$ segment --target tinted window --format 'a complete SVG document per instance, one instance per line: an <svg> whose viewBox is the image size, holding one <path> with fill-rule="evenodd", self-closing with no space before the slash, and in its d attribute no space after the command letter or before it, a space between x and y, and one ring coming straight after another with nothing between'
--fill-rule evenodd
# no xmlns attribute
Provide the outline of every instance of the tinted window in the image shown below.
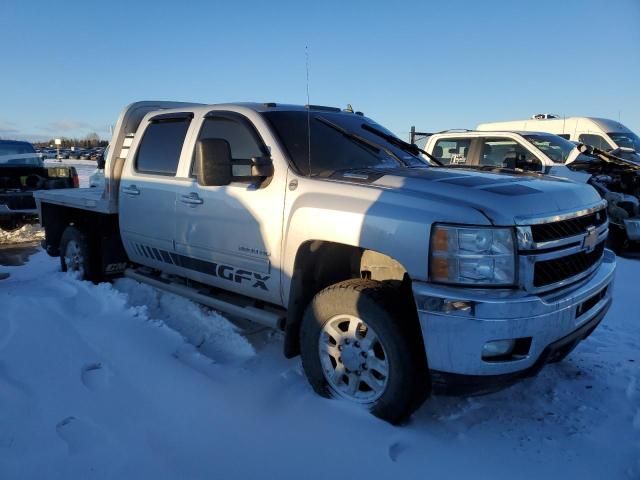
<svg viewBox="0 0 640 480"><path fill-rule="evenodd" d="M448 138L444 139L438 140L434 146L432 154L435 157L445 165L455 165L468 163L471 143L471 139L462 139Z"/></svg>
<svg viewBox="0 0 640 480"><path fill-rule="evenodd" d="M34 148L30 143L17 141L0 141L0 164L7 165L31 165L38 166L42 164L42 160L38 157Z"/></svg>
<svg viewBox="0 0 640 480"><path fill-rule="evenodd" d="M592 134L580 134L579 137L579 142L602 150L607 151L611 149L611 148L604 138L603 136Z"/></svg>
<svg viewBox="0 0 640 480"><path fill-rule="evenodd" d="M640 137L633 132L623 133L617 133L608 133L609 137L615 142L618 147L633 148L636 152L640 152Z"/></svg>
<svg viewBox="0 0 640 480"><path fill-rule="evenodd" d="M308 175L310 169L312 175L328 176L338 170L370 168L396 168L406 166L426 166L425 162L415 155L405 151L363 127L365 125L380 131L385 135L394 135L367 117L355 114L313 110L311 111L273 111L264 114L282 141L295 167L303 174Z"/></svg>
<svg viewBox="0 0 640 480"><path fill-rule="evenodd" d="M260 157L264 155L261 145L257 135L253 129L243 122L238 120L226 117L212 117L205 120L199 134L198 139L214 138L226 140L230 145L232 160L236 165L232 164L232 171L234 176L250 176L250 171L249 160L254 157ZM197 174L197 166L194 160L192 163L192 175ZM195 160L195 151L193 157Z"/></svg>
<svg viewBox="0 0 640 480"><path fill-rule="evenodd" d="M137 171L147 173L165 175L175 175L177 168L181 151L190 121L189 119L172 119L151 123L148 127L145 132L138 150L135 165Z"/></svg>
<svg viewBox="0 0 640 480"><path fill-rule="evenodd" d="M0 141L0 155L26 154L31 153L35 153L34 147L29 143L25 142L9 141Z"/></svg>

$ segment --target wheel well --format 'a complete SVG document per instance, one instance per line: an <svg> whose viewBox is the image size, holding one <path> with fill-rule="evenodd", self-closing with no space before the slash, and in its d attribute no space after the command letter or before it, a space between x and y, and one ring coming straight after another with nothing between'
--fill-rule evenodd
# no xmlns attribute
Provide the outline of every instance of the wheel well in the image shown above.
<svg viewBox="0 0 640 480"><path fill-rule="evenodd" d="M317 293L330 285L353 278L367 278L379 281L393 281L413 303L413 298L410 279L404 267L393 258L378 252L340 243L317 240L306 241L299 247L295 260L288 304L285 332L284 353L288 359L300 354L299 338L301 321L307 306Z"/></svg>
<svg viewBox="0 0 640 480"><path fill-rule="evenodd" d="M116 274L123 270L128 259L121 241L117 215L93 212L57 205L46 203L42 205L41 218L42 224L45 230L45 238L43 246L50 256L60 256L59 247L63 232L71 224L87 235L92 255L92 260L95 264L95 271ZM123 268L112 268L115 264Z"/></svg>

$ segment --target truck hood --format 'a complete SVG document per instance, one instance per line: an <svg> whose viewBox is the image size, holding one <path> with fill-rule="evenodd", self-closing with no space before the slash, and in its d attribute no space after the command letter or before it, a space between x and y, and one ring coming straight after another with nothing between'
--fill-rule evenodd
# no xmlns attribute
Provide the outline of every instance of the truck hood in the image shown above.
<svg viewBox="0 0 640 480"><path fill-rule="evenodd" d="M332 179L362 184L409 197L411 201L428 201L442 204L444 221L447 208L455 209L464 206L478 210L495 225L513 225L517 219L521 221L529 217L545 217L583 209L601 201L600 195L590 186L572 182L568 180L535 174L521 174L489 173L457 168L453 169L428 167L426 168L404 168L389 170L375 169L344 171L333 174Z"/></svg>

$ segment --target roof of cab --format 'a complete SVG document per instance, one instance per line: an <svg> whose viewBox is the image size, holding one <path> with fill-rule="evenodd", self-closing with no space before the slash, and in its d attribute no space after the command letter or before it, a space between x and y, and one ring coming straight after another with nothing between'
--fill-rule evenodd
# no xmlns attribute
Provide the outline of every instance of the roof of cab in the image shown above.
<svg viewBox="0 0 640 480"><path fill-rule="evenodd" d="M220 109L226 107L240 107L256 111L261 113L271 111L325 111L329 112L350 114L351 112L343 110L337 107L317 105L310 105L310 109L305 105L289 104L285 104L273 102L227 102L216 104L194 104L173 108L157 110L156 112L178 112L191 111L201 113L206 113L213 109Z"/></svg>
<svg viewBox="0 0 640 480"><path fill-rule="evenodd" d="M475 136L503 135L510 134L514 134L522 136L527 135L554 135L547 132L537 131L513 130L471 130L463 132L442 132L433 134L433 136L463 137L466 135Z"/></svg>

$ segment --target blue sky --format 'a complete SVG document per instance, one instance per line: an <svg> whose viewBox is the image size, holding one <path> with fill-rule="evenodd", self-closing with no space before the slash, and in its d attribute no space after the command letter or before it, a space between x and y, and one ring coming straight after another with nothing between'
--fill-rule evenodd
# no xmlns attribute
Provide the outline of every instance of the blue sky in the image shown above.
<svg viewBox="0 0 640 480"><path fill-rule="evenodd" d="M342 106L349 103L405 138L412 124L425 131L461 127L471 128L481 122L524 118L539 112L616 118L640 133L640 0L422 1L187 1L56 1L3 0L0 10L0 138L83 136L94 130L105 138L123 105L141 99L187 100L211 103L231 101L271 101L306 104L305 45L310 49L310 103Z"/></svg>

